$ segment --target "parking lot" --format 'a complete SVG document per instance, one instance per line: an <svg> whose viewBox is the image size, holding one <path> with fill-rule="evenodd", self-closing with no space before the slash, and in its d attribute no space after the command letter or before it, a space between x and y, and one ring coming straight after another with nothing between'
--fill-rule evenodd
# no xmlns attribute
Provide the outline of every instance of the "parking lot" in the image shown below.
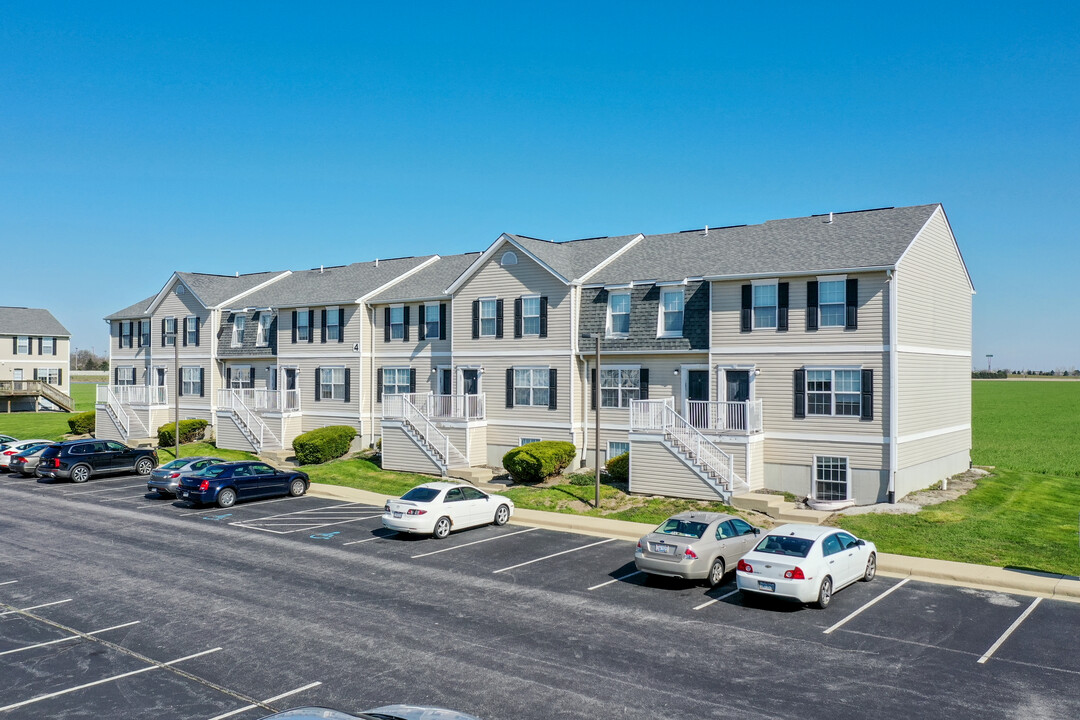
<svg viewBox="0 0 1080 720"><path fill-rule="evenodd" d="M149 496L139 477L101 479L82 485L0 477L0 717L87 717L254 718L298 704L323 704L354 711L395 701L445 705L487 718L616 717L864 717L903 711L917 717L1080 717L1080 605L882 577L839 591L827 611L770 602L745 603L731 577L717 589L636 574L632 543L508 524L454 533L446 541L401 537L380 528L381 508L306 496L242 503L223 511Z"/></svg>

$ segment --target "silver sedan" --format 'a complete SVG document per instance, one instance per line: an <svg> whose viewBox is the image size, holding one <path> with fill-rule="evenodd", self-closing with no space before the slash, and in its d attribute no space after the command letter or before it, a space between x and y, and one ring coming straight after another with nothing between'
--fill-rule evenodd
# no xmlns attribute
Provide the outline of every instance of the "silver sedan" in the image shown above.
<svg viewBox="0 0 1080 720"><path fill-rule="evenodd" d="M740 518L724 514L692 511L677 514L669 518L653 531L639 540L635 554L636 569L649 574L693 580L704 580L712 587L721 584L727 571L734 568L739 559L753 548L761 531Z"/></svg>

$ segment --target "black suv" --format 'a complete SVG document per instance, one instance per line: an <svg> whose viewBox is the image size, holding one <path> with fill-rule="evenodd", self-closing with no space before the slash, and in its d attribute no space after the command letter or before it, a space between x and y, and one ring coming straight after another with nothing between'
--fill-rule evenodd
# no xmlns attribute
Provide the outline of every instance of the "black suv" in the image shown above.
<svg viewBox="0 0 1080 720"><path fill-rule="evenodd" d="M119 442L110 440L72 440L51 445L42 452L39 463L35 471L37 477L69 479L77 483L85 482L95 475L135 471L138 475L149 475L158 462L156 450L152 449L131 448Z"/></svg>

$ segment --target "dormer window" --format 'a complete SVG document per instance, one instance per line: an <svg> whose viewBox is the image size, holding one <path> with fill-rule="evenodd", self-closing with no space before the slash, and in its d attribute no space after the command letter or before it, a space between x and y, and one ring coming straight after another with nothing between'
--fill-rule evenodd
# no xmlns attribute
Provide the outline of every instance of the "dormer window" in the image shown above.
<svg viewBox="0 0 1080 720"><path fill-rule="evenodd" d="M233 321L232 347L242 347L244 340L244 334L246 322L246 317L241 314L235 314Z"/></svg>
<svg viewBox="0 0 1080 720"><path fill-rule="evenodd" d="M260 347L265 347L269 345L270 337L270 331L273 320L273 315L267 312L260 315L259 319L258 330L256 345Z"/></svg>
<svg viewBox="0 0 1080 720"><path fill-rule="evenodd" d="M500 263L502 266L517 265L518 261L517 255L512 251L506 251L501 257Z"/></svg>
<svg viewBox="0 0 1080 720"><path fill-rule="evenodd" d="M629 292L609 293L608 300L608 335L614 337L625 337L629 335L630 321L630 306L631 296Z"/></svg>
<svg viewBox="0 0 1080 720"><path fill-rule="evenodd" d="M684 292L682 288L661 288L660 317L658 337L682 337L683 333L684 301Z"/></svg>

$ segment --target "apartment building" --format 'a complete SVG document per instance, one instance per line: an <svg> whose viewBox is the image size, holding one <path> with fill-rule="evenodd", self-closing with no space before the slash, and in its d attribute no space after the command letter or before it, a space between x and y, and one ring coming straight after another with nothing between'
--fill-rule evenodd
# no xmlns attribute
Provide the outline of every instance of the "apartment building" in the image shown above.
<svg viewBox="0 0 1080 720"><path fill-rule="evenodd" d="M70 355L70 333L47 309L3 306L0 310L0 411L72 410L74 406L70 393L69 361Z"/></svg>
<svg viewBox="0 0 1080 720"><path fill-rule="evenodd" d="M630 450L631 492L711 499L767 487L838 503L887 501L968 467L970 444L970 341L972 284L941 205L927 205L778 220L757 225L553 242L504 233L481 253L410 258L261 276L228 300L202 306L217 332L207 370L220 393L205 405L223 446L259 450L288 446L299 431L330 424L354 424L366 445L382 441L384 467L449 475L480 465L499 465L506 450L533 440L570 440L589 463L598 444L602 460ZM113 324L127 322L132 308L110 317Z"/></svg>

